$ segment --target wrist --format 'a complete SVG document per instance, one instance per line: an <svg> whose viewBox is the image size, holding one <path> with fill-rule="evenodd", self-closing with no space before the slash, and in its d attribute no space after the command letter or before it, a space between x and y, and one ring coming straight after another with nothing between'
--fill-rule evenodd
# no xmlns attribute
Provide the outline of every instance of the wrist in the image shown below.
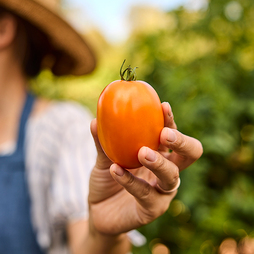
<svg viewBox="0 0 254 254"><path fill-rule="evenodd" d="M96 241L99 241L103 243L108 243L108 244L112 242L112 243L117 244L122 242L127 238L127 234L125 233L118 234L114 235L105 234L100 232L92 232L94 233L90 233L89 236L90 237Z"/></svg>
<svg viewBox="0 0 254 254"><path fill-rule="evenodd" d="M89 254L106 254L104 253L113 254L125 254L129 252L131 247L129 239L126 233L123 233L115 235L111 235L102 233L95 230L91 230L88 235L88 239L87 243L89 247L90 251Z"/></svg>

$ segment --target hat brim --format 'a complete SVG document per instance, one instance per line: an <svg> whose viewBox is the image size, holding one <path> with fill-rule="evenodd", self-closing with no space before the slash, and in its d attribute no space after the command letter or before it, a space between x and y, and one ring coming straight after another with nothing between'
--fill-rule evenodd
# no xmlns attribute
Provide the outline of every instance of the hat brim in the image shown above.
<svg viewBox="0 0 254 254"><path fill-rule="evenodd" d="M0 5L10 11L16 14L22 18L28 21L47 35L53 47L57 49L63 53L63 54L54 67L54 72L58 75L65 75L69 74L74 75L82 75L87 74L93 71L96 65L96 60L95 55L88 43L63 19L52 11L48 9L36 2L32 0L0 0ZM64 62L71 58L72 63L71 65Z"/></svg>

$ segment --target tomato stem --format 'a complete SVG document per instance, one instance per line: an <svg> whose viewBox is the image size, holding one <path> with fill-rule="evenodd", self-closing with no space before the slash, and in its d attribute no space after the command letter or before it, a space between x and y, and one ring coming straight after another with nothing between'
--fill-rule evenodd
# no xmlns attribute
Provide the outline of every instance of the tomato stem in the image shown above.
<svg viewBox="0 0 254 254"><path fill-rule="evenodd" d="M120 67L120 72L121 80L128 81L135 81L137 77L136 74L136 69L139 67L135 67L133 70L130 65L123 71L122 70L123 67L126 60L127 59L125 59L122 64L121 69ZM126 78L124 78L124 76L126 73Z"/></svg>

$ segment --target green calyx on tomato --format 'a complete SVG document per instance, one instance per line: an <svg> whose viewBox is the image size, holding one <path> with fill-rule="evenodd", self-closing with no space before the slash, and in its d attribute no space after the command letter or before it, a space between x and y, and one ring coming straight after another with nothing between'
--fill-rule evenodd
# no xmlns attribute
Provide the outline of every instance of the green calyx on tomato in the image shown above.
<svg viewBox="0 0 254 254"><path fill-rule="evenodd" d="M139 67L135 67L133 70L130 66L130 64L122 73L122 69L126 60L126 58L123 62L122 67L121 65L120 72L121 80L128 81L136 81L136 69ZM126 78L124 78L124 76L126 73Z"/></svg>

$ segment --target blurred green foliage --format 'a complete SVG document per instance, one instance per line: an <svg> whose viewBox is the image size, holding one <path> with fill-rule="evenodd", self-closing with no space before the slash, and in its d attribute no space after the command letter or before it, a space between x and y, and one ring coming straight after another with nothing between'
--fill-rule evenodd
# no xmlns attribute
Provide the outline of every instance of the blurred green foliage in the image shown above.
<svg viewBox="0 0 254 254"><path fill-rule="evenodd" d="M207 9L193 12L181 8L167 14L176 25L167 29L162 29L152 34L137 34L129 45L130 56L129 61L133 63L140 62L139 78L148 82L156 89L162 101L168 101L172 107L178 128L182 132L198 139L203 143L204 153L202 158L188 169L181 173L182 185L168 212L163 216L140 231L147 236L148 242L144 248L134 249L134 253L150 253L154 239L166 245L173 254L210 254L217 253L219 244L227 237L232 237L238 241L246 235L254 235L254 161L253 157L254 145L254 2L250 0L235 1L219 0L211 0Z"/></svg>
<svg viewBox="0 0 254 254"><path fill-rule="evenodd" d="M96 104L99 94L106 85L112 81L119 78L119 68L124 58L128 58L126 62L139 67L138 78L150 83L157 91L162 101L167 101L171 104L179 131L185 134L199 139L203 143L204 153L200 160L181 173L181 187L169 209L163 216L139 230L147 237L147 244L142 247L133 247L133 254L150 254L155 244L161 243L167 246L173 254L214 254L218 252L218 247L225 238L231 237L237 241L248 235L254 237L254 114L254 4L253 0L230 1L226 0L210 0L207 8L196 11L187 10L183 8L167 13L167 25L148 33L136 32L122 48L116 48L102 56L97 69L94 74L87 77L73 78L56 78L46 71L41 74L36 81L32 81L32 89L38 94L51 98L76 100L90 108L92 112L96 114Z"/></svg>

